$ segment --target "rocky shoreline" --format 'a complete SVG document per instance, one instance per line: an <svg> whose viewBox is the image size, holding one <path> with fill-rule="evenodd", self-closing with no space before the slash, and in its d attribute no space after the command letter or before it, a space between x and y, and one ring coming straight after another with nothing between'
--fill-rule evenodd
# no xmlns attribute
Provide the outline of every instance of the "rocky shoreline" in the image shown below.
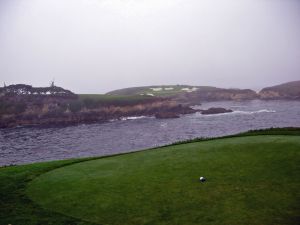
<svg viewBox="0 0 300 225"><path fill-rule="evenodd" d="M229 113L233 110L221 108L212 108L205 110L193 109L191 105L199 105L199 103L204 101L247 100L261 99L264 100L300 100L300 81L295 81L263 89L257 93L249 89L226 89L210 87L204 87L187 92L165 97L132 95L130 96L99 95L95 98L91 95L84 98L68 90L58 87L53 84L49 87L36 88L29 85L22 84L6 86L0 89L0 128L7 128L28 125L69 125L85 123L98 123L121 119L125 117L138 117L142 116L153 117L160 119L179 118L181 115L199 112L203 115L225 113Z"/></svg>
<svg viewBox="0 0 300 225"><path fill-rule="evenodd" d="M110 106L95 110L89 110L85 109L79 112L66 112L58 114L43 114L35 113L14 115L2 116L0 120L0 128L9 128L18 126L31 125L70 125L86 123L97 123L108 122L114 120L120 120L125 117L138 117L143 116L161 118L179 118L181 115L194 113L198 111L191 108L187 106L177 105L173 105L173 103L167 102L157 102L154 104L143 104L131 106L119 107Z"/></svg>
<svg viewBox="0 0 300 225"><path fill-rule="evenodd" d="M187 105L179 104L175 101L168 98L148 98L134 99L130 101L126 99L121 101L119 98L108 101L106 99L94 100L91 98L80 99L78 96L71 92L54 86L47 89L41 88L37 89L27 85L18 85L16 86L9 86L2 95L0 99L1 103L0 128L7 128L28 125L69 125L85 123L97 123L106 122L114 120L119 120L125 117L131 117L150 116L158 118L177 118L181 115L194 113L198 111L193 109ZM32 94L38 91L37 90L41 91L37 94Z"/></svg>
<svg viewBox="0 0 300 225"><path fill-rule="evenodd" d="M200 110L201 114L206 115L218 114L229 113L233 112L233 110L229 109L221 108L217 107L219 108L213 108L215 107L211 108L210 108L206 110Z"/></svg>

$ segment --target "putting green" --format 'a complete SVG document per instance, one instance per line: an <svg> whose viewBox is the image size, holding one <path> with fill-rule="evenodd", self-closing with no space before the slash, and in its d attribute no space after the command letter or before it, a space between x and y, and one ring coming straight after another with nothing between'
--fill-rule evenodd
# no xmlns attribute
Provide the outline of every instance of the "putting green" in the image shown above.
<svg viewBox="0 0 300 225"><path fill-rule="evenodd" d="M75 164L56 169L43 174L28 184L27 194L33 201L46 209L98 224L125 225L145 224L166 225L179 224L183 225L196 224L273 224L296 224L299 213L299 179L300 140L299 136L268 136L263 136L238 137L178 145L157 149L99 159ZM199 176L207 177L207 182L199 183Z"/></svg>

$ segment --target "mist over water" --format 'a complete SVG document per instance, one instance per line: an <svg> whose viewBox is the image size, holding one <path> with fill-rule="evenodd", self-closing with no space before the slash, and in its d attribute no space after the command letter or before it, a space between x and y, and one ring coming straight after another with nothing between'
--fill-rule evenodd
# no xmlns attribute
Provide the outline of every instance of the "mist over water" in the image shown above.
<svg viewBox="0 0 300 225"><path fill-rule="evenodd" d="M36 127L28 127L9 129L0 129L0 165L17 164L81 157L109 155L123 152L134 151L198 137L214 137L221 136L243 132L249 130L276 127L300 127L300 101L264 101L256 100L254 101L232 102L217 102L205 103L199 108L221 107L233 109L233 113L213 115L203 115L199 114L185 115L178 119L162 119L133 117L108 123L98 124L92 124L64 127L50 127L46 128Z"/></svg>

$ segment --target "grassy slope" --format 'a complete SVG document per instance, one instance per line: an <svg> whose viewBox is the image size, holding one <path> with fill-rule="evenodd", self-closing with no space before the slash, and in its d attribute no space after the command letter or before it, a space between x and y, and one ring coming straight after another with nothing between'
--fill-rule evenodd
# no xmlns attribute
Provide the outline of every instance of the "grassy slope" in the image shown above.
<svg viewBox="0 0 300 225"><path fill-rule="evenodd" d="M196 87L200 89L201 90L212 90L216 89L215 87L203 86L198 86L180 85L163 85L159 86L150 86L138 87L126 88L113 91L107 93L107 95L123 95L127 96L134 95L148 94L152 94L155 96L163 97L166 96L170 96L175 95L180 93L184 93L187 91L183 91L182 88L190 88ZM163 90L159 91L155 91L150 89L152 88L163 88ZM174 88L171 90L165 90L165 88L171 88L169 87Z"/></svg>
<svg viewBox="0 0 300 225"><path fill-rule="evenodd" d="M133 95L137 95L150 93L153 94L166 94L170 93L170 94L174 93L178 93L180 92L182 88L192 88L192 86L184 85L173 85L165 86L167 85L163 85L159 86L152 86L136 87L126 88L112 91L107 93L109 95L126 95L124 96ZM158 92L156 92L150 89L153 88L169 88L167 87L175 88L172 90L167 91L163 90Z"/></svg>
<svg viewBox="0 0 300 225"><path fill-rule="evenodd" d="M79 97L79 101L85 104L89 101L91 101L97 104L104 105L132 105L146 101L151 99L154 97L149 96L131 95L133 96L115 95L114 95L94 94L80 94Z"/></svg>
<svg viewBox="0 0 300 225"><path fill-rule="evenodd" d="M131 95L133 96L118 95L114 95L98 94L80 94L79 97L80 100L91 99L102 101L109 101L107 102L114 101L128 101L132 100L133 101L138 100L142 100L152 98L148 96Z"/></svg>
<svg viewBox="0 0 300 225"><path fill-rule="evenodd" d="M299 213L296 209L299 200L295 196L299 187L299 181L297 167L299 160L300 139L296 137L268 136L263 137L255 136L211 141L173 146L156 151L140 152L77 164L52 171L40 177L30 184L28 192L32 199L46 208L60 212L64 214L101 224L200 224L240 224L244 223L257 224L277 224L292 223ZM198 178L202 175L207 176L208 182L200 185Z"/></svg>
<svg viewBox="0 0 300 225"><path fill-rule="evenodd" d="M91 224L41 207L29 200L25 193L28 182L35 180L30 184L29 194L42 205L63 212L65 206L69 215L75 214L88 220L95 221L113 220L117 222L123 220L121 224L148 224L168 224L168 222L186 224L210 224L265 224L297 224L296 217L299 213L299 166L299 138L295 136L272 136L254 137L245 138L223 139L214 141L198 142L185 145L172 146L158 151L154 150L91 161L86 164L73 164L81 160L73 160L35 164L23 166L0 168L0 224ZM276 131L272 129L271 134L288 134L299 135L300 131L296 129L291 131L287 130ZM204 184L198 184L197 179L201 174L208 177L209 181ZM98 211L108 210L107 214L99 217ZM91 205L90 198L99 204ZM65 189L66 185L71 185L66 193ZM56 194L50 191L58 187ZM78 179L77 174L85 175ZM62 167L70 164L75 165L68 167ZM71 202L66 204L69 197ZM63 169L52 170L59 167ZM40 178L33 180L42 174ZM265 135L270 132L264 131ZM90 185L84 182L89 181Z"/></svg>

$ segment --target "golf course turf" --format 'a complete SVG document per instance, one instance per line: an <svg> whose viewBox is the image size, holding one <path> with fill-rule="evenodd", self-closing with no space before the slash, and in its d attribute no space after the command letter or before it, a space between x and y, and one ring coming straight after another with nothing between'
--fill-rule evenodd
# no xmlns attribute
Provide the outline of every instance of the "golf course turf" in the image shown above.
<svg viewBox="0 0 300 225"><path fill-rule="evenodd" d="M58 225L77 224L93 224L130 225L141 224L168 225L181 224L185 225L194 224L265 224L298 224L300 212L299 206L300 194L300 129L273 129L272 130L252 132L234 137L222 138L211 140L196 141L132 153L100 158L68 160L0 168L0 224L24 224L28 225L37 224L54 224ZM199 176L203 176L208 180L204 183L199 182Z"/></svg>

